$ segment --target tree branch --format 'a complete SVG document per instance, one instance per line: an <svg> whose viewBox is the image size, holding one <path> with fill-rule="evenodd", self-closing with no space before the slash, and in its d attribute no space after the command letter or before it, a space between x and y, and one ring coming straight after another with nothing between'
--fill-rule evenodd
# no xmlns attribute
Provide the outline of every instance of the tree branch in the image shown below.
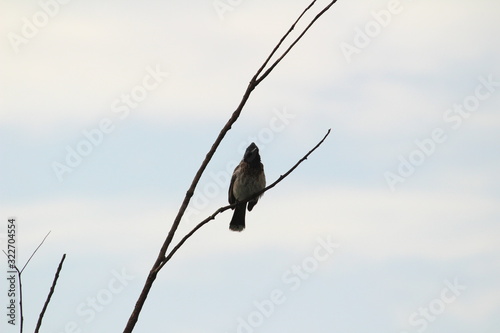
<svg viewBox="0 0 500 333"><path fill-rule="evenodd" d="M296 25L307 11L315 4L316 0L313 0L309 6L305 8L305 9L297 19L291 26L287 32L286 32L272 51L268 57L264 62L255 75L254 78L257 78L260 74L265 68L271 59L278 50L282 44L288 36L294 29Z"/></svg>
<svg viewBox="0 0 500 333"><path fill-rule="evenodd" d="M20 333L24 332L23 331L24 318L23 313L22 292L22 274L24 270L27 266L38 250L43 244L44 242L51 232L50 230L41 242L33 252L21 270L16 266L18 265L14 265L14 269L16 270L18 276L19 292L19 304L20 324ZM8 254L4 251L6 250L2 250L4 254L8 257Z"/></svg>
<svg viewBox="0 0 500 333"><path fill-rule="evenodd" d="M60 262L58 267L51 287L49 293L45 302L42 310L39 316L39 317L34 333L38 333L42 323L43 318L49 303L54 292L57 281L59 277L60 272L62 268L63 263L66 257L66 254L64 254Z"/></svg>
<svg viewBox="0 0 500 333"><path fill-rule="evenodd" d="M44 242L51 232L52 231L49 231L38 246L31 255L23 267L20 271L20 273L22 273L38 250L43 244Z"/></svg>
<svg viewBox="0 0 500 333"><path fill-rule="evenodd" d="M14 267L18 274L19 294L19 304L20 324L20 333L24 332L23 331L24 318L23 315L22 290L22 284L21 275L22 271L21 271L16 267L18 266L14 266Z"/></svg>
<svg viewBox="0 0 500 333"><path fill-rule="evenodd" d="M268 69L259 77L260 74L265 68L272 57L278 50L283 42L294 28L296 24L309 9L314 5L315 0L306 8L273 50L263 64L252 78L249 83L245 92L238 106L220 132L195 175L176 216L173 222L170 230L159 252L158 256L149 273L142 291L136 303L133 311L124 330L124 333L131 333L134 328L144 304L165 258L166 253L183 216L194 193L196 187L203 173L218 147L227 133L240 116L241 112L252 92L272 71L276 66L296 44L318 18L332 6L337 1L334 0L321 11L303 31L299 36L279 58L274 62L272 66Z"/></svg>
<svg viewBox="0 0 500 333"><path fill-rule="evenodd" d="M229 205L221 207L218 209L211 215L202 221L192 230L182 238L179 242L171 251L165 258L162 263L157 270L158 271L166 264L183 244L198 230L203 226L212 220L214 220L217 215L229 209L234 207L238 204L243 202L247 202L261 195L267 191L275 186L285 178L298 167L301 163L307 159L309 155L317 149L324 141L330 133L332 129L329 129L321 141L313 148L303 157L290 169L286 173L282 175L274 182L260 191L254 194L246 199L234 204Z"/></svg>
<svg viewBox="0 0 500 333"><path fill-rule="evenodd" d="M256 78L256 84L258 84L267 77L278 64L289 52L293 48L309 29L331 6L337 2L337 0L333 0L318 13L311 21L302 32L294 41L283 53L260 77ZM305 13L315 2L314 0L305 11L301 15L297 20L291 27L284 37L282 39L271 55L266 61L265 65L266 65L279 46L289 33L293 30L295 25ZM258 73L265 67L266 66L262 66Z"/></svg>

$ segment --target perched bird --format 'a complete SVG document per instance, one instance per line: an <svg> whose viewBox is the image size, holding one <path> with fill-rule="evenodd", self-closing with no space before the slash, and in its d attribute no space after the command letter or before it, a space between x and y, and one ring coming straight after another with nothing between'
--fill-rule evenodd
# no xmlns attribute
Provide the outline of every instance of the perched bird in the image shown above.
<svg viewBox="0 0 500 333"><path fill-rule="evenodd" d="M259 154L259 150L255 143L252 142L248 147L245 152L243 159L235 169L232 176L228 194L228 200L230 204L238 203L248 198L257 192L265 188L266 183L263 165ZM245 210L247 206L247 202L236 205L229 228L234 231L242 231L245 227ZM251 211L258 201L260 196L248 201L248 211Z"/></svg>

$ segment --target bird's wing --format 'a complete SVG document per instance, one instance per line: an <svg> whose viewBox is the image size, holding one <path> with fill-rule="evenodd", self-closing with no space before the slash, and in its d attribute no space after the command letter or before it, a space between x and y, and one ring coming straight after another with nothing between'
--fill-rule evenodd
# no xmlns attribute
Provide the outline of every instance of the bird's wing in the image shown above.
<svg viewBox="0 0 500 333"><path fill-rule="evenodd" d="M230 185L228 192L228 200L229 204L234 204L236 201L236 199L233 193L233 185L235 181L236 177L236 173L233 173L231 180Z"/></svg>

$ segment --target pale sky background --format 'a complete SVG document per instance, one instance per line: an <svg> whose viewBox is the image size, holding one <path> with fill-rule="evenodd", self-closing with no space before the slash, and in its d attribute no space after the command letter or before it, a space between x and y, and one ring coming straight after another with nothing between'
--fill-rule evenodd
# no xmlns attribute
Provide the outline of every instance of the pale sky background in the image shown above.
<svg viewBox="0 0 500 333"><path fill-rule="evenodd" d="M201 181L175 240L227 201L228 175L242 156L241 148L254 140L260 148L269 184L287 170L332 128L330 138L288 178L266 194L247 218L247 229L240 234L228 231L230 212L223 213L192 237L158 276L134 332L168 332L191 333L250 332L495 333L500 330L500 223L499 194L500 85L499 2L494 0L339 1L317 23L291 53L255 91L240 118L224 140ZM220 130L238 104L251 77L308 1L223 1L232 9L218 14L212 1L69 1L62 5L54 0L30 1L0 0L0 24L0 150L1 212L0 239L5 249L7 217L18 218L18 261L22 266L48 231L52 232L23 274L25 332L32 332L63 252L68 255L42 327L42 332L122 332L191 179ZM80 162L58 178L53 163L66 164L68 149L87 153ZM6 323L7 279L1 278L2 333L18 332ZM339 245L330 254L319 245L330 240ZM388 173L400 177L391 190L386 178ZM342 49L348 44L359 49L347 58ZM133 107L127 107L122 97L134 93ZM401 160L418 164L411 173ZM160 73L157 82L147 75L155 70ZM93 133L94 144L90 144L84 133ZM453 105L462 106L462 113L453 113ZM363 40L359 33L367 29L370 36ZM328 2L319 1L316 12ZM429 144L434 132L438 142ZM100 126L108 132L96 135Z"/></svg>

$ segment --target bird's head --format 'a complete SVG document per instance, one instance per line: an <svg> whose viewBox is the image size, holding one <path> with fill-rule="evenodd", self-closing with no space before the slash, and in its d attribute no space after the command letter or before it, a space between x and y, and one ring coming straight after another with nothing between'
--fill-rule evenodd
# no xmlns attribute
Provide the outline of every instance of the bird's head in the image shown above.
<svg viewBox="0 0 500 333"><path fill-rule="evenodd" d="M245 152L243 160L248 163L252 164L253 163L259 163L260 161L259 149L258 148L256 144L252 142L248 147Z"/></svg>

